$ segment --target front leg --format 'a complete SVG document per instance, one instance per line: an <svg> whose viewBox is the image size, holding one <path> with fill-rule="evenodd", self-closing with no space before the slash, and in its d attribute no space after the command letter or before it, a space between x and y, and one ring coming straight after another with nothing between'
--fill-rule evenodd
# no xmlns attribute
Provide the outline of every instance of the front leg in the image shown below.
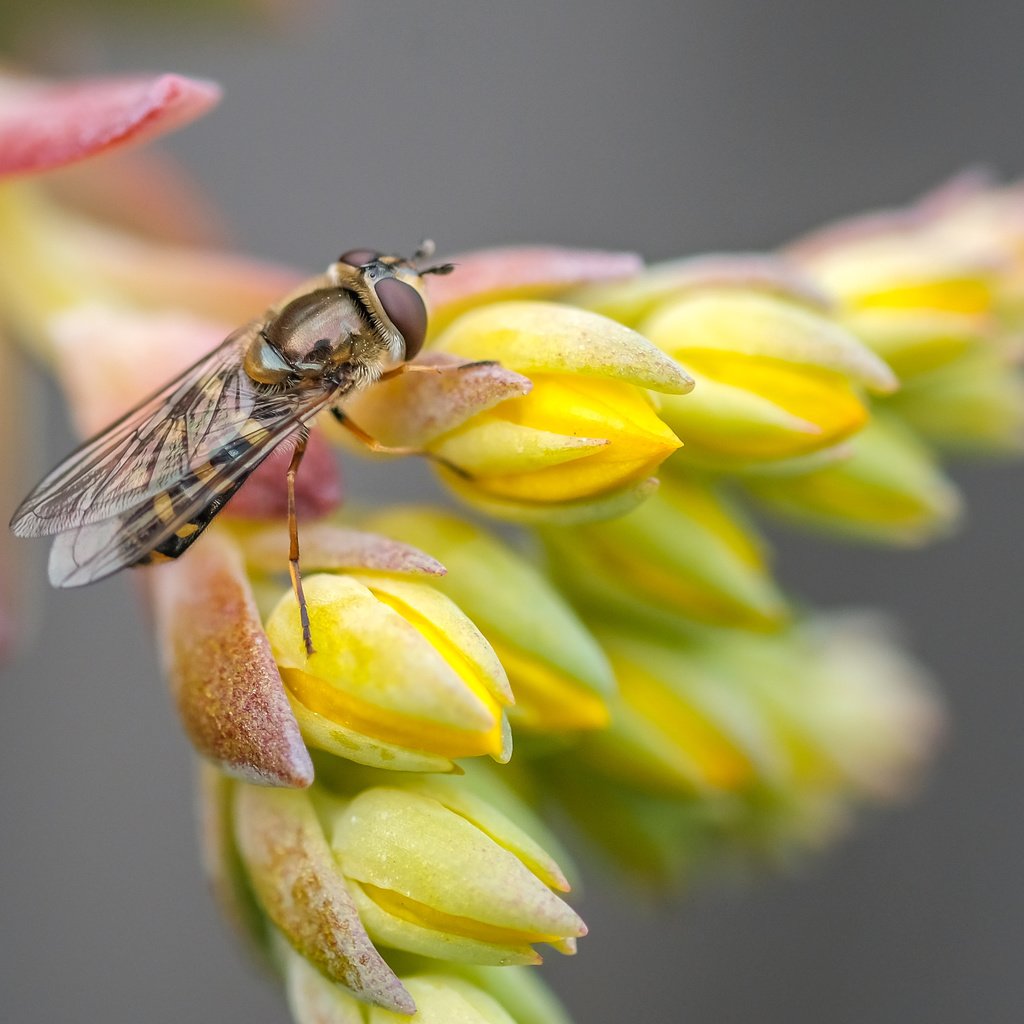
<svg viewBox="0 0 1024 1024"><path fill-rule="evenodd" d="M316 652L312 641L308 610L302 586L299 559L299 546L295 491L295 482L298 469L306 450L309 434L307 427L302 427L286 474L287 484L288 517L289 535L289 573L293 589L299 606L300 620L305 648L308 657Z"/></svg>
<svg viewBox="0 0 1024 1024"><path fill-rule="evenodd" d="M360 427L342 410L333 405L329 411L341 425L371 451L376 453L406 456L420 456L438 463L466 480L471 480L473 475L445 458L425 449L408 446L389 446L382 443Z"/></svg>
<svg viewBox="0 0 1024 1024"><path fill-rule="evenodd" d="M470 362L457 364L442 364L434 365L405 362L383 372L380 377L381 381L389 380L406 373L427 373L440 374L458 372L476 368L501 365L497 360L479 360Z"/></svg>

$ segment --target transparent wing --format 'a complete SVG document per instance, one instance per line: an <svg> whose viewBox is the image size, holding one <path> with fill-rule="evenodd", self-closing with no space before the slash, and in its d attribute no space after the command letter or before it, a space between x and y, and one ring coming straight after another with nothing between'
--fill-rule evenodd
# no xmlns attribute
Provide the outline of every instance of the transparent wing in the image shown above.
<svg viewBox="0 0 1024 1024"><path fill-rule="evenodd" d="M334 393L310 386L292 389L262 385L250 379L243 369L244 352L261 325L256 320L233 333L219 347L93 439L85 443L45 477L20 505L11 521L11 530L20 537L59 534L118 519L125 521L156 498L184 485L209 501L215 497L214 480L219 488L249 473L277 444L330 401Z"/></svg>
<svg viewBox="0 0 1024 1024"><path fill-rule="evenodd" d="M249 475L267 457L303 424L335 399L334 391L309 390L298 393L283 393L267 396L256 406L251 418L263 424L258 434L236 432L205 461L192 466L168 488L107 519L70 528L56 535L50 554L49 581L56 587L72 587L94 582L134 564L176 558L191 545Z"/></svg>
<svg viewBox="0 0 1024 1024"><path fill-rule="evenodd" d="M274 446L267 444L217 469L205 467L140 505L101 522L88 524L57 534L51 549L49 563L49 580L54 587L73 587L97 581L124 568L141 562L160 561L179 556L193 543L255 467L272 451Z"/></svg>

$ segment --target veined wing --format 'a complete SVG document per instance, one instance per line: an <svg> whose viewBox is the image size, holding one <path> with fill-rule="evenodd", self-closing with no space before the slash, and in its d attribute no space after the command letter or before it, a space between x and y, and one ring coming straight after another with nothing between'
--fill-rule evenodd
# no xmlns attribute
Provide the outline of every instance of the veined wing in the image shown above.
<svg viewBox="0 0 1024 1024"><path fill-rule="evenodd" d="M255 320L232 333L220 346L78 449L50 472L24 500L11 519L11 529L19 536L51 535L104 521L141 506L148 499L168 490L204 464L231 459L232 442L261 443L268 430L281 437L276 425L287 420L292 430L302 420L302 409L321 392L272 390L251 380L242 368L244 352L262 325Z"/></svg>
<svg viewBox="0 0 1024 1024"><path fill-rule="evenodd" d="M133 564L176 558L190 546L250 474L266 458L308 420L336 399L336 388L285 391L263 395L245 423L259 422L259 427L234 432L207 460L194 464L169 487L104 520L88 523L59 532L50 551L49 580L56 587L72 587L94 582Z"/></svg>
<svg viewBox="0 0 1024 1024"><path fill-rule="evenodd" d="M237 481L220 483L221 489L211 498L211 488L195 484L175 489L176 501L166 491L140 506L107 520L82 526L57 535L51 547L49 561L49 580L54 587L73 587L97 581L124 568L141 563L162 561L183 553L200 534L246 478L242 475ZM174 554L162 554L161 548Z"/></svg>

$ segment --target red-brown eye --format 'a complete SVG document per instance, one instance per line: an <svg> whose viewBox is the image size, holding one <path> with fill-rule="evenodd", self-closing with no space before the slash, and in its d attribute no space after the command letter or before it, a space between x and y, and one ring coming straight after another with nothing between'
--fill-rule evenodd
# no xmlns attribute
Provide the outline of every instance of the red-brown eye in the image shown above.
<svg viewBox="0 0 1024 1024"><path fill-rule="evenodd" d="M377 282L375 286L376 293L388 317L402 335L405 342L405 359L410 360L416 356L422 347L425 338L427 323L427 311L422 298L415 288L397 278L389 277Z"/></svg>
<svg viewBox="0 0 1024 1024"><path fill-rule="evenodd" d="M354 249L343 253L339 258L338 262L342 262L357 267L361 267L374 262L379 258L379 253L366 249Z"/></svg>

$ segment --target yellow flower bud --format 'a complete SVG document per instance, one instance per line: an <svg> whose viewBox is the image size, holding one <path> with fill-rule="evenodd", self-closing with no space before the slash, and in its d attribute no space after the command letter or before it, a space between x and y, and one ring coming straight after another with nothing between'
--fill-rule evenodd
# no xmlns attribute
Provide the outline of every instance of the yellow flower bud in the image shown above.
<svg viewBox="0 0 1024 1024"><path fill-rule="evenodd" d="M984 312L992 307L991 276L980 259L948 246L937 250L922 244L925 237L920 231L895 229L890 234L886 232L821 248L805 256L801 264L830 293L838 297L847 309L885 308L898 309L920 308L953 311L967 314Z"/></svg>
<svg viewBox="0 0 1024 1024"><path fill-rule="evenodd" d="M770 509L793 520L833 532L896 544L918 545L950 530L959 516L961 501L954 484L944 476L930 451L893 417L874 415L871 424L849 443L852 455L808 472L747 478L746 484L750 492Z"/></svg>
<svg viewBox="0 0 1024 1024"><path fill-rule="evenodd" d="M856 799L889 800L903 795L931 752L943 718L924 673L875 620L860 617L836 621L810 621L780 634L701 629L668 638L621 631L603 634L619 677L622 699L608 733L587 736L575 750L552 757L543 768L545 783L576 821L616 858L643 874L662 879L677 878L710 850L719 861L736 853L785 856L795 848L821 845L843 826Z"/></svg>
<svg viewBox="0 0 1024 1024"><path fill-rule="evenodd" d="M662 423L642 391L626 383L595 378L571 378L534 373L531 395L508 401L432 444L432 450L470 474L470 482L455 486L462 496L474 489L500 500L536 505L557 505L591 496L596 497L646 479L680 443Z"/></svg>
<svg viewBox="0 0 1024 1024"><path fill-rule="evenodd" d="M684 401L668 395L662 401L662 416L686 442L686 458L727 466L795 457L827 448L860 429L869 415L860 391L864 387L883 392L894 390L897 381L887 366L841 326L812 310L766 294L732 289L708 290L688 294L661 307L640 326L648 338L686 366L698 382L693 394Z"/></svg>
<svg viewBox="0 0 1024 1024"><path fill-rule="evenodd" d="M1002 244L993 237L987 247L978 246L975 240L959 238L930 218L896 212L863 219L859 230L856 221L835 225L794 244L788 252L811 277L838 301L840 321L883 358L903 380L944 365L989 338L995 329Z"/></svg>
<svg viewBox="0 0 1024 1024"><path fill-rule="evenodd" d="M925 308L913 309L880 306L848 311L840 316L840 322L885 360L903 382L917 375L948 364L967 352L991 340L995 323L987 313L966 313L955 310Z"/></svg>
<svg viewBox="0 0 1024 1024"><path fill-rule="evenodd" d="M603 652L564 600L540 572L519 555L482 530L449 513L425 508L395 508L371 517L368 527L416 546L439 558L449 572L433 584L455 601L471 618L491 644L509 675L516 702L509 712L513 724L537 731L552 732L603 727L609 719L605 700L614 688L614 679Z"/></svg>
<svg viewBox="0 0 1024 1024"><path fill-rule="evenodd" d="M680 443L655 412L645 389L685 395L693 384L680 367L631 330L595 314L558 304L522 301L490 304L461 316L434 343L433 350L471 359L492 359L533 381L529 394L503 401L426 444L429 450L464 470L468 479L443 470L446 482L465 500L504 518L549 520L554 517L573 520L604 517L637 502L649 493L648 478Z"/></svg>
<svg viewBox="0 0 1024 1024"><path fill-rule="evenodd" d="M366 790L328 814L333 850L369 934L380 944L432 957L492 965L540 962L532 945L545 942L566 953L575 952L575 939L587 933L582 921L551 889L519 852L523 834L511 827L503 827L496 811L479 824L465 815L466 803L453 810L436 798L403 785L402 789L382 786Z"/></svg>
<svg viewBox="0 0 1024 1024"><path fill-rule="evenodd" d="M733 509L709 484L671 475L663 481L658 493L637 509L620 518L605 523L585 524L568 531L552 527L544 532L552 569L563 586L594 616L652 621L671 614L715 624L767 630L779 626L788 614L785 600L771 579L762 543Z"/></svg>
<svg viewBox="0 0 1024 1024"><path fill-rule="evenodd" d="M482 635L451 600L424 582L369 572L363 576L315 575L303 582L317 652L307 658L294 593L287 591L267 620L266 631L302 733L308 744L364 764L401 770L450 771L455 758L485 754L505 762L511 754L511 739L503 707L513 699L503 668Z"/></svg>

